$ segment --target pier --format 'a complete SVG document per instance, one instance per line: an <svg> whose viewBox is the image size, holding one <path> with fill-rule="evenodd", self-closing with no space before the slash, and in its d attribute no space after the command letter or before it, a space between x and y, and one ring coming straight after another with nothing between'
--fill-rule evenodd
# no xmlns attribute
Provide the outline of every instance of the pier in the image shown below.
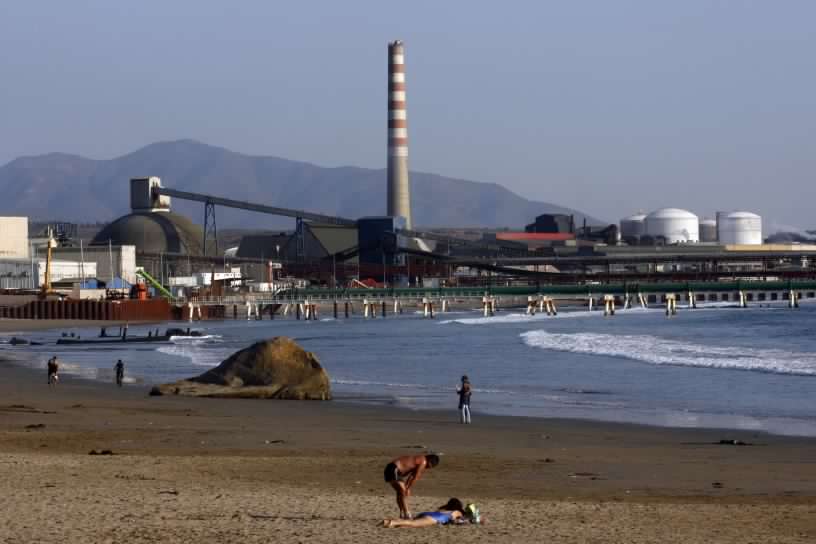
<svg viewBox="0 0 816 544"><path fill-rule="evenodd" d="M730 281L726 282L677 282L630 284L548 285L477 287L403 288L367 289L294 289L279 293L258 293L189 299L175 299L175 304L187 307L221 307L213 315L262 319L265 314L272 320L278 314L284 317L294 314L295 319L317 319L320 307L331 308L334 318L342 316L348 318L355 314L355 306L360 315L369 319L391 315L403 313L404 309L413 308L423 317L433 318L448 311L452 304L465 304L473 310L481 309L485 318L495 315L500 304L505 307L517 307L528 314L542 313L557 315L557 307L565 305L582 306L592 310L603 305L604 314L613 317L618 309L630 309L634 300L639 307L665 306L667 315L675 315L679 304L691 310L697 308L698 303L713 302L733 303L740 307L775 302L786 302L789 308L798 308L801 299L816 299L816 281Z"/></svg>

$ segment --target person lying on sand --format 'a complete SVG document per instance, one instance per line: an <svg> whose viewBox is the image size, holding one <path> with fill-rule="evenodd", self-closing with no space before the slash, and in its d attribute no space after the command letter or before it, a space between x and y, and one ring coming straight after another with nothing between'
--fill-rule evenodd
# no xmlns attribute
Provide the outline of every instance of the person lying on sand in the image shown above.
<svg viewBox="0 0 816 544"><path fill-rule="evenodd" d="M420 478L425 471L434 467L439 463L439 456L432 454L427 455L403 456L395 459L385 467L384 474L385 482L390 484L396 493L396 497L401 519L410 519L411 515L407 505L406 497L410 496L412 487Z"/></svg>
<svg viewBox="0 0 816 544"><path fill-rule="evenodd" d="M383 527L392 528L411 528L428 527L438 525L446 525L464 522L466 517L464 506L460 500L456 498L451 498L446 504L441 506L435 511L423 512L419 514L413 519L383 519Z"/></svg>

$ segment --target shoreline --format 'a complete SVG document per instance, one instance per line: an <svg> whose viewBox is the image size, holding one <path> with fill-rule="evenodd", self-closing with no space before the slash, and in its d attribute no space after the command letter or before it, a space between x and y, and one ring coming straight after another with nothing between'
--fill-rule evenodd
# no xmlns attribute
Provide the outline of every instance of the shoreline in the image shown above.
<svg viewBox="0 0 816 544"><path fill-rule="evenodd" d="M522 414L499 414L487 412L473 411L474 418L496 418L500 420L510 420L520 418L540 422L556 422L561 425L582 424L627 428L625 427L672 431L699 431L726 436L741 437L771 436L781 438L812 440L816 445L816 436L811 435L774 432L764 429L748 429L736 427L693 425L662 425L646 422L616 420L612 418L604 419L585 417L550 417ZM458 415L453 402L450 409L444 409L437 407L413 407L397 405L390 396L377 395L333 393L332 403L374 409L379 408L412 414L426 413L435 418L450 417L455 419ZM9 357L17 353L0 352L0 366L6 363L37 376L39 370L33 365L27 363L24 357ZM72 381L85 384L92 387L107 387L105 380L92 378L69 371L62 371L59 376L68 376ZM154 384L141 381L129 384L126 377L125 388L140 390L146 395Z"/></svg>
<svg viewBox="0 0 816 544"><path fill-rule="evenodd" d="M666 432L697 431L706 435L720 435L739 440L760 438L764 436L799 441L812 442L816 447L816 436L773 433L769 431L721 427L673 426L577 417L545 417L533 415L519 415L497 414L474 411L473 417L483 420L494 420L507 426L509 422L518 419L541 425L552 424L559 426L587 426L600 429L608 427L626 430L641 430L645 432ZM373 410L381 410L385 412L393 412L392 416L397 417L401 414L419 416L426 414L429 419L456 422L459 413L453 403L450 409L399 406L392 402L390 397L370 395L338 395L333 393L332 400L323 402L352 409ZM41 380L41 373L35 368L18 359L5 358L6 353L0 353L0 377L5 377L3 366L7 364L23 373L29 374L28 379L34 381ZM110 387L109 383L101 379L95 379L77 374L65 372L70 378L70 382L89 390L107 391ZM125 383L123 389L132 393L142 394L146 399L154 384L134 383ZM201 398L205 401L244 400L256 401L253 399L233 399ZM190 399L193 397L165 397L169 398ZM14 378L20 377L15 371ZM304 401L310 403L319 401Z"/></svg>
<svg viewBox="0 0 816 544"><path fill-rule="evenodd" d="M760 428L748 428L738 425L742 422L749 423L755 420L759 425L773 418L757 419L740 416L708 413L674 412L656 413L638 418L634 412L627 417L617 417L613 415L605 418L580 415L559 415L551 417L526 414L513 414L473 411L479 417L520 418L529 418L534 420L572 422L583 422L602 425L613 425L641 427L672 430L692 430L709 431L713 433L750 436L763 435L798 438L811 438L816 440L816 435L805 432L796 432L796 419L777 423L777 428L788 429L788 431ZM35 332L46 330L74 329L81 328L85 329L124 324L120 322L48 320L20 320L0 319L0 334ZM363 392L335 393L335 400L340 403L353 404L369 407L381 407L391 410L403 410L409 413L419 413L446 414L448 410L435 405L431 407L396 405L393 396L381 394L367 394ZM26 358L24 347L18 351L0 351L0 358L11 357L10 362L24 369L37 373L36 364L27 364L34 358ZM688 416L715 422L709 424L696 422L691 424L668 423L664 424L653 420ZM69 376L73 380L86 380L90 383L104 384L106 380L63 369L61 376ZM169 326L179 322L158 322L147 321L129 323L132 327L160 325ZM138 377L136 383L126 383L126 387L142 387L148 389L152 386ZM729 420L733 425L719 424L718 420Z"/></svg>

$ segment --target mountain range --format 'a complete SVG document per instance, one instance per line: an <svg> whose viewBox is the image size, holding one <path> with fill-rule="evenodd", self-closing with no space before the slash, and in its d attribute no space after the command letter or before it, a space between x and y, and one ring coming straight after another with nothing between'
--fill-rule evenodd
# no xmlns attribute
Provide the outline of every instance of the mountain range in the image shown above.
<svg viewBox="0 0 816 544"><path fill-rule="evenodd" d="M0 190L5 196L0 202L0 215L27 215L33 219L81 222L109 221L129 212L129 178L158 175L166 187L276 206L294 208L351 218L385 214L386 170L354 167L326 167L269 156L251 156L190 140L179 140L151 144L131 153L109 160L97 160L61 153L16 158L0 168ZM530 201L495 183L483 183L419 172L410 172L414 224L419 228L442 227L500 227L521 228L542 213L574 214L578 225L586 217L589 224L601 223L581 212L546 202ZM291 227L293 220L218 208L216 218L219 227L260 228ZM202 204L173 199L173 210L189 216L197 223L203 222Z"/></svg>

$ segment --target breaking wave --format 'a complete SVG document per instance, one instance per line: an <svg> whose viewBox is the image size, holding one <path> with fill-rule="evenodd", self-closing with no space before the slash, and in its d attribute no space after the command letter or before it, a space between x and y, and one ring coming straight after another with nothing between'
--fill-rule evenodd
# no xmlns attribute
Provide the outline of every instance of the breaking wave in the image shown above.
<svg viewBox="0 0 816 544"><path fill-rule="evenodd" d="M725 369L756 371L783 374L816 375L816 355L777 349L752 348L741 346L713 346L673 340L647 335L618 335L591 333L552 333L540 330L525 332L520 335L526 345L541 349L583 354L625 358L655 365L673 365Z"/></svg>

